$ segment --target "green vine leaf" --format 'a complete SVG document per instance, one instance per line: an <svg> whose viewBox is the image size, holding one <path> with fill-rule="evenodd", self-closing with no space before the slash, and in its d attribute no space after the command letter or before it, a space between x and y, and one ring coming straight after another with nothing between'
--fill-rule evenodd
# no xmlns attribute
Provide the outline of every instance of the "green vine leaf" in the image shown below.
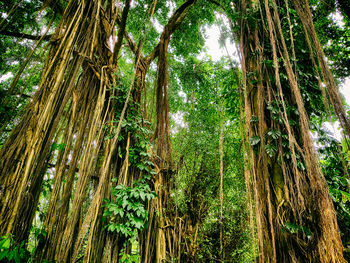
<svg viewBox="0 0 350 263"><path fill-rule="evenodd" d="M259 136L254 136L249 139L251 147L252 146L253 146L257 145L260 141L261 140Z"/></svg>
<svg viewBox="0 0 350 263"><path fill-rule="evenodd" d="M278 139L281 135L281 132L277 130L272 130L268 132L268 135L274 139Z"/></svg>

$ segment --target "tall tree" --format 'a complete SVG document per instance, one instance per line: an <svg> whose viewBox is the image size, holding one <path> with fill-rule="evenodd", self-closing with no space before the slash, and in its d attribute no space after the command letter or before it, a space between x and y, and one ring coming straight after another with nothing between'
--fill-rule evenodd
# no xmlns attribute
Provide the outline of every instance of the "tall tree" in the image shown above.
<svg viewBox="0 0 350 263"><path fill-rule="evenodd" d="M223 107L221 119L215 112L217 101L223 99L220 94L211 94L235 69L217 71L210 63L198 62L189 54L197 54L202 46L201 24L214 22L214 11L224 12L230 20L232 32L239 43L243 77L244 109L231 109L236 119L239 110L246 121L243 148L251 144L245 155L238 148L237 159L245 156L247 192L254 195L261 262L344 262L335 212L310 134L309 119L315 116L322 119L333 114L339 119L346 135L350 137L350 123L324 54L313 23L312 11L307 0L219 1L192 0L171 2L118 0L74 1L23 1L11 2L11 8L0 5L6 14L0 22L1 48L17 37L38 41L23 63L9 88L3 90L10 98L1 99L1 113L8 108L20 109L22 101L15 98L21 74L27 76L26 66L41 43L48 40L49 48L38 88L20 121L10 114L0 118L1 130L17 123L0 150L0 235L12 234L17 244L27 240L39 204L43 185L52 180L50 195L42 220L45 236L39 243L35 256L35 261L54 260L61 262L119 262L132 251L133 241L137 238L141 262L160 262L174 260L197 261L200 257L198 236L207 233L200 226L208 225L203 217L209 208L218 213L209 200L202 198L217 191L218 184L211 179L221 162L221 197L225 193L226 167L227 156L224 135L231 124L225 123ZM216 137L215 145L205 145L193 139L190 145L199 148L180 158L177 169L172 164L169 107L169 97L178 95L175 91L169 92L169 85L179 81L193 88L186 96L191 104L190 136L213 133ZM180 219L173 200L174 175L184 169L193 176L185 188L189 191L185 219ZM186 73L191 75L186 81L174 74L169 82L170 68L179 63L188 63ZM32 21L38 9L49 10L44 18L38 18L44 25L44 35L39 34L38 24ZM222 261L229 255L223 231L219 243L224 255L217 255ZM221 203L221 230L225 229L226 204ZM337 0L335 4L346 14L346 4ZM241 96L240 92L229 92L232 101ZM0 70L4 71L7 62L1 57ZM189 170L183 164L188 158L193 168ZM213 188L205 188L206 183L213 183ZM215 148L220 140L220 154ZM49 33L51 24L56 32ZM152 190L158 195L153 200ZM219 136L218 124L223 130ZM10 22L15 25L10 31Z"/></svg>
<svg viewBox="0 0 350 263"><path fill-rule="evenodd" d="M247 133L251 147L249 159L253 192L255 201L259 244L259 262L344 262L342 245L332 202L329 196L327 185L321 172L309 131L309 113L305 109L303 94L307 87L301 87L302 77L298 72L301 66L296 62L300 55L299 49L302 44L294 39L290 21L295 18L303 25L306 39L309 43L311 34L316 47L317 60L321 68L322 79L326 82L328 92L335 110L339 109L340 118L344 118L344 126L349 124L333 80L324 61L325 59L314 31L307 1L293 1L293 8L297 9L298 16L291 19L289 1L241 1L237 7L242 12L239 20L240 32L240 43L245 92L245 109ZM318 71L313 53L313 46L309 44L310 60ZM288 23L282 23L280 16L286 15ZM297 119L296 123L291 123L289 119ZM324 89L320 82L319 93Z"/></svg>

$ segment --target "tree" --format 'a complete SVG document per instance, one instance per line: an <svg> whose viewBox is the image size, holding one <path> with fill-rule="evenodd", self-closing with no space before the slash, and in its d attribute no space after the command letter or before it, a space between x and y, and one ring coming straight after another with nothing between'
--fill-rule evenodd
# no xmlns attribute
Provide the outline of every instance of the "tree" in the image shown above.
<svg viewBox="0 0 350 263"><path fill-rule="evenodd" d="M219 166L219 152L214 149L221 140L221 168L227 169L222 185L222 193L233 198L239 190L226 188L229 180L242 182L243 169L232 168L233 159L227 156L227 151L238 160L244 159L248 206L255 209L259 246L259 261L264 262L344 262L341 240L334 209L310 134L310 119L318 118L322 122L329 116L337 116L347 138L350 134L350 123L322 49L328 33L319 41L308 1L218 1L192 0L161 3L154 1L96 1L19 1L8 7L0 5L5 14L0 23L0 34L6 36L0 48L13 43L12 37L23 37L37 42L10 85L3 92L13 97L1 99L2 113L9 109L13 112L0 119L5 140L0 150L0 234L8 236L2 242L23 245L28 239L39 207L41 237L33 256L38 263L44 260L98 262L119 262L130 256L137 242L141 262L161 262L165 260L202 260L201 256L209 254L203 249L215 243L214 225L204 221L217 217L206 214L210 210L216 216L219 210L214 204L218 186L213 178ZM229 62L224 61L216 65L193 58L203 47L202 25L214 23L216 11L227 15L230 29L224 28L239 43L242 73ZM18 82L39 59L34 50L42 51L42 42L47 40L49 46L38 89L21 117L22 101L12 96L20 91L29 92L37 82L27 82L28 88L18 89ZM252 245L244 251L254 251L254 235L249 237L241 223L235 224L220 216L222 229L228 229L230 234L221 233L222 255L210 254L213 259L233 256L236 249L229 250L228 243L242 248L242 242L232 242L234 228ZM172 137L170 133L170 107L175 107L181 88L189 101L176 104L188 107L188 127ZM238 214L222 203L222 216L248 218L248 213ZM189 179L184 187L188 192L179 198L171 194L179 194L177 186L184 177ZM11 55L18 53L25 46L20 43L8 49ZM346 4L337 0L335 5L346 15ZM188 141L182 157L180 145L183 137ZM348 58L340 56L333 65L341 65ZM171 152L171 140L176 143L175 158ZM45 10L45 15L34 18L38 9ZM239 127L244 131L241 135L242 145L238 147ZM210 244L203 242L206 233L212 238ZM178 211L177 204L182 201L187 204ZM208 139L212 134L215 139L213 145ZM185 162L192 164L192 170L185 167ZM341 71L334 68L343 77L347 70ZM43 195L45 188L50 193L49 197ZM7 138L8 130L17 123ZM42 23L46 30L37 30ZM0 62L0 70L7 63ZM213 183L213 189L204 186ZM186 218L180 221L179 213ZM48 29L53 25L54 34ZM16 25L10 31L10 23ZM250 202L252 193L254 204Z"/></svg>
<svg viewBox="0 0 350 263"><path fill-rule="evenodd" d="M249 17L240 21L240 41L245 88L245 112L248 129L247 134L251 148L249 158L252 185L256 208L259 245L259 261L264 262L297 262L301 261L344 262L342 246L333 206L328 194L327 186L318 164L309 131L309 115L306 111L299 79L298 69L300 65L296 62L300 55L298 50L301 46L293 37L290 21L299 20L304 28L306 41L310 44L310 34L315 45L317 57L313 55L314 47L310 45L310 59L314 67L316 58L321 67L321 74L315 69L326 83L329 96L335 111L344 116L344 126L348 121L338 95L332 97L335 91L334 82L324 61L324 57L318 48L320 46L314 31L307 1L297 2L293 0L293 6L297 11L297 17L292 17L287 1L278 1L260 3L252 1L242 1L239 6L242 18ZM289 23L283 25L279 17L286 13ZM319 92L324 92L321 82ZM291 123L291 118L297 121Z"/></svg>

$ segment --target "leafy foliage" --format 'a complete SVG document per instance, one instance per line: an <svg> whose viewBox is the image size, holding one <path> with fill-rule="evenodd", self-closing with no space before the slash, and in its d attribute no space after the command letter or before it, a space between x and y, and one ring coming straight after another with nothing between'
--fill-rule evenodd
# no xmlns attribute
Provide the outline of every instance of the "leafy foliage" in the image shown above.
<svg viewBox="0 0 350 263"><path fill-rule="evenodd" d="M344 152L339 152L342 146L336 139L331 136L327 130L320 128L316 128L319 136L317 141L319 145L318 151L322 159L321 161L322 169L329 186L330 195L333 200L337 213L337 218L342 237L343 243L345 247L350 247L350 205L349 182L349 169L345 163L348 156L348 150L346 140L343 145L346 145ZM350 258L350 253L348 251L345 255L348 261Z"/></svg>
<svg viewBox="0 0 350 263"><path fill-rule="evenodd" d="M183 252L181 260L188 262L213 262L221 260L220 249L219 168L220 170L219 151L220 125L224 126L224 178L223 237L225 261L232 262L250 262L255 256L248 225L246 224L247 216L247 206L245 196L245 187L240 164L242 156L240 133L240 100L238 87L239 73L233 69L225 66L227 61L214 62L209 60L199 61L190 56L186 64L176 64L176 68L173 72L172 98L171 109L178 112L174 116L173 128L174 132L172 136L174 158L178 163L178 169L175 181L175 188L172 195L179 214L188 216L192 224L198 227L198 240L193 242L194 236L187 237L192 250ZM177 120L175 116L183 116L182 120ZM181 96L176 94L181 92Z"/></svg>
<svg viewBox="0 0 350 263"><path fill-rule="evenodd" d="M14 262L16 263L27 262L30 257L31 256L29 251L25 248L25 241L23 241L19 244L15 244L15 242L12 236L10 235L6 235L8 236L4 236L0 237L0 261L3 262Z"/></svg>
<svg viewBox="0 0 350 263"><path fill-rule="evenodd" d="M120 184L113 188L111 193L113 200L105 199L105 207L104 216L107 220L106 229L111 232L116 232L128 239L135 237L139 231L145 228L147 224L148 214L145 206L145 202L150 201L157 196L151 191L149 186L143 182L136 182L133 188Z"/></svg>

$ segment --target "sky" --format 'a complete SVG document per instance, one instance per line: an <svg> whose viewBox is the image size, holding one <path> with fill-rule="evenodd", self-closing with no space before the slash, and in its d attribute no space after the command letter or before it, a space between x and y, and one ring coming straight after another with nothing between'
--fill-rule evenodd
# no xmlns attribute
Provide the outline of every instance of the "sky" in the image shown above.
<svg viewBox="0 0 350 263"><path fill-rule="evenodd" d="M207 27L205 28L206 34L207 36L205 46L206 44L207 51L206 53L211 56L211 58L215 61L216 61L220 60L223 56L227 56L227 52L226 49L219 44L220 34L220 30L218 26L214 25L213 26ZM227 49L230 53L230 57L238 61L238 59L235 53L236 48L230 41L226 40L226 45Z"/></svg>

